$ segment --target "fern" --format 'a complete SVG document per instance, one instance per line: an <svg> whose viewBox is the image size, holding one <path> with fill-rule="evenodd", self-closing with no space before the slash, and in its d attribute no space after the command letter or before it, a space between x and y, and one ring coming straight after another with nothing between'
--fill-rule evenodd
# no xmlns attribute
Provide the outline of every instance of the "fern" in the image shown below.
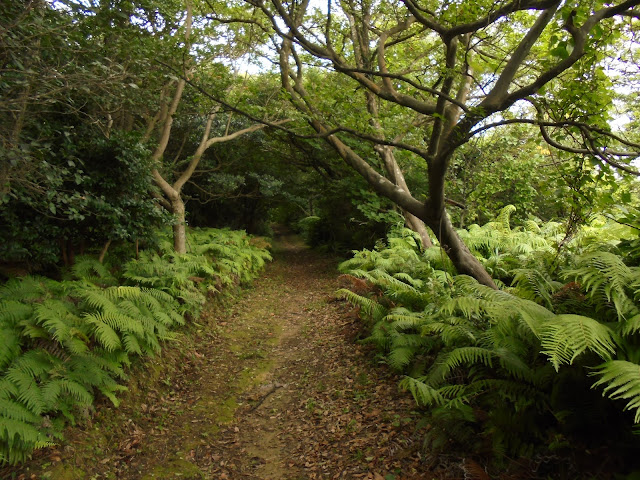
<svg viewBox="0 0 640 480"><path fill-rule="evenodd" d="M592 351L605 360L610 359L616 352L616 342L614 338L614 332L606 326L593 319L577 315L566 314L556 316L553 322L549 322L543 327L541 335L542 353L548 356L549 360L557 371L562 364L572 364L576 357L588 350Z"/></svg>
<svg viewBox="0 0 640 480"><path fill-rule="evenodd" d="M382 319L386 315L387 311L385 308L374 300L354 293L346 289L341 289L336 292L336 297L346 299L355 306L358 306L366 317L375 322Z"/></svg>
<svg viewBox="0 0 640 480"><path fill-rule="evenodd" d="M71 272L70 279L59 282L39 277L29 277L10 281L0 289L0 430L0 462L17 463L25 460L34 449L47 446L60 437L64 418L73 423L78 409L90 406L98 393L118 404L118 393L127 389L120 383L127 378L125 368L131 364L130 356L152 354L161 351L161 342L175 338L175 328L186 323L183 313L197 314L208 292L217 291L212 282L229 284L250 279L270 257L269 253L251 244L245 232L199 231L195 236L206 241L206 247L194 242L196 254L179 255L167 250L162 257L152 252L141 252L140 260L127 263L124 268L129 285L119 285L108 268L87 257L79 258ZM169 250L171 243L160 241Z"/></svg>
<svg viewBox="0 0 640 480"><path fill-rule="evenodd" d="M590 297L595 300L600 308L607 308L607 302L613 303L618 320L622 320L639 312L633 301L627 293L628 287L636 282L640 283L640 270L636 267L630 268L625 265L620 257L612 253L600 251L581 256L576 259L576 267L564 271L565 278L571 279L581 284Z"/></svg>
<svg viewBox="0 0 640 480"><path fill-rule="evenodd" d="M461 441L475 442L464 426L479 429L498 455L530 455L548 439L551 431L561 431L564 412L571 411L571 404L554 393L579 380L590 386L583 369L605 360L605 366L597 370L606 396L626 400L628 409L640 412L640 371L635 363L626 360L624 372L614 372L615 358L640 360L636 337L640 332L640 268L627 266L609 245L601 250L575 241L559 255L553 248L563 237L563 227L556 223L525 222L524 227L512 228L508 221L513 208L506 208L495 221L460 232L460 236L489 270L498 275L499 290L491 289L464 275L451 276L452 265L437 246L422 253L394 233L374 250L356 251L352 259L340 264L341 271L367 281L368 288L353 292L341 291L340 296L359 306L371 329L367 340L381 348L390 367L413 374L400 381L419 405L432 407L424 413L434 427L429 435L431 445L446 445L454 431Z"/></svg>
<svg viewBox="0 0 640 480"><path fill-rule="evenodd" d="M74 279L86 281L104 286L113 285L117 282L116 278L112 275L108 268L93 257L87 256L80 257L77 257L71 271L72 275Z"/></svg>
<svg viewBox="0 0 640 480"><path fill-rule="evenodd" d="M601 377L598 381L594 383L593 388L600 386L604 386L603 394L612 399L628 400L624 410L635 410L634 423L640 423L640 365L621 360L613 360L600 365L592 375L597 375Z"/></svg>

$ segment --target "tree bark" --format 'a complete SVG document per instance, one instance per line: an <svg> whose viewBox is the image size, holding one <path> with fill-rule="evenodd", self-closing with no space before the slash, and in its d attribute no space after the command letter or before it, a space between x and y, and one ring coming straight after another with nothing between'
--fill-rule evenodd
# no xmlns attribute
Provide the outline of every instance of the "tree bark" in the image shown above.
<svg viewBox="0 0 640 480"><path fill-rule="evenodd" d="M446 211L443 209L439 215L429 216L423 220L431 228L438 240L455 267L458 274L468 275L474 278L480 283L497 290L497 286L484 267L480 262L470 251L458 235Z"/></svg>
<svg viewBox="0 0 640 480"><path fill-rule="evenodd" d="M174 250L178 253L182 254L186 253L186 229L185 206L183 201L180 195L177 195L175 199L171 201L172 209L172 213L174 214L176 223L173 226L173 230Z"/></svg>
<svg viewBox="0 0 640 480"><path fill-rule="evenodd" d="M354 47L356 65L360 68L370 69L372 58L370 44L369 32L367 26L371 18L370 7L364 7L366 9L361 22L357 22L352 12L346 12L350 25L351 37ZM411 194L402 171L399 167L393 151L393 147L385 145L377 145L373 148L382 160L389 179L399 187ZM401 210L406 226L418 234L423 248L431 248L433 244L423 221L404 209ZM379 117L378 99L370 90L364 90L368 113L371 115L370 122L380 140L384 138L384 129ZM380 42L378 57L380 61L380 52L384 52L384 43L387 37L383 37ZM383 61L380 66L382 71L387 71Z"/></svg>
<svg viewBox="0 0 640 480"><path fill-rule="evenodd" d="M403 173L399 167L397 161L393 152L392 147L379 145L374 148L382 159L388 176L393 183L405 191L410 195L411 193L408 187ZM402 208L402 213L404 217L407 227L417 233L420 237L423 249L429 248L433 246L432 242L424 222L419 218Z"/></svg>
<svg viewBox="0 0 640 480"><path fill-rule="evenodd" d="M432 242L425 224L422 220L407 211L403 210L403 213L407 227L414 231L419 235L423 248L429 248L433 246Z"/></svg>
<svg viewBox="0 0 640 480"><path fill-rule="evenodd" d="M110 239L106 241L102 249L98 259L99 263L102 264L103 262L109 247L112 241L111 239Z"/></svg>

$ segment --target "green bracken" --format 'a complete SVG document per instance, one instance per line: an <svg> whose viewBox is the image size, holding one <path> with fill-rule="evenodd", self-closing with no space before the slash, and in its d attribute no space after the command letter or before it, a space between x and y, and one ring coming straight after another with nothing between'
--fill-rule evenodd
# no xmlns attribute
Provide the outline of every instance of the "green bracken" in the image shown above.
<svg viewBox="0 0 640 480"><path fill-rule="evenodd" d="M564 447L570 437L583 444L590 441L579 425L593 425L592 436L604 435L596 441L613 441L599 431L610 427L619 441L631 438L632 425L640 421L640 350L637 345L640 326L640 267L631 266L629 242L612 239L611 229L620 228L601 222L586 228L562 251L557 250L562 236L555 224L542 224L532 221L514 230L508 224L513 207L506 207L494 221L481 227L476 225L460 233L471 250L493 274L500 289L494 290L465 275L455 275L447 258L437 246L422 252L413 233L405 229L392 233L386 243L373 250L362 250L340 266L355 288L339 290L340 295L359 307L361 316L370 324L369 341L383 349L388 365L405 373L401 386L410 391L433 425L426 442L438 449L455 442L460 449L476 452L492 451L496 458L531 456L542 450ZM606 242L593 243L595 229L607 230ZM619 420L612 420L621 407L635 413L630 417L618 413ZM600 395L624 402L606 403ZM595 427L594 418L610 419Z"/></svg>
<svg viewBox="0 0 640 480"><path fill-rule="evenodd" d="M123 385L132 357L152 355L160 351L162 342L175 338L177 328L185 324L185 318L197 318L207 294L214 294L222 287L249 281L270 257L268 251L252 246L245 232L212 229L194 231L191 237L194 253L179 255L171 252L169 244L164 252L143 252L139 260L132 260L124 266L123 278L119 278L94 259L82 258L75 264L68 279L58 281L37 277L27 277L10 281L0 289L0 338L3 348L0 352L0 463L15 464L26 460L34 449L51 445L59 438L66 422L74 423L88 415L96 395L103 395L118 405L117 393L127 388Z"/></svg>

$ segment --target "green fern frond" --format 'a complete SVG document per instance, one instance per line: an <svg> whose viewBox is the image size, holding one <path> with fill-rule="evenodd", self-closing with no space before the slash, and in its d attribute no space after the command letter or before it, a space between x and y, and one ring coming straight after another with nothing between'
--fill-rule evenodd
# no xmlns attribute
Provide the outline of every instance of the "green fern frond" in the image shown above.
<svg viewBox="0 0 640 480"><path fill-rule="evenodd" d="M386 315L387 311L383 306L379 304L374 300L354 293L347 289L341 289L336 292L336 297L345 299L354 306L359 306L364 315L369 319L376 321L381 320Z"/></svg>
<svg viewBox="0 0 640 480"><path fill-rule="evenodd" d="M614 336L614 332L605 325L591 318L572 314L556 315L553 322L549 322L542 328L541 337L542 353L548 356L549 360L556 370L563 364L572 364L576 357L588 350L595 353L605 360L609 360L616 352L617 345Z"/></svg>
<svg viewBox="0 0 640 480"><path fill-rule="evenodd" d="M6 372L5 378L16 386L15 394L16 399L24 404L34 413L39 415L45 410L47 406L37 380L44 377L51 370L52 366L51 358L47 353L40 350L31 350L16 359Z"/></svg>
<svg viewBox="0 0 640 480"><path fill-rule="evenodd" d="M106 295L103 290L98 287L84 284L76 288L75 294L79 297L83 299L88 306L96 310L104 312L117 312L117 308L112 300Z"/></svg>
<svg viewBox="0 0 640 480"><path fill-rule="evenodd" d="M91 314L86 314L84 318L87 323L93 325L93 334L97 341L108 351L113 351L122 347L120 338L114 329L109 324L104 322L102 316Z"/></svg>
<svg viewBox="0 0 640 480"><path fill-rule="evenodd" d="M507 205L503 207L496 218L495 223L500 227L505 230L510 231L510 218L512 214L516 211L516 207L513 205Z"/></svg>
<svg viewBox="0 0 640 480"><path fill-rule="evenodd" d="M427 318L421 313L408 312L406 313L399 313L397 308L392 311L394 312L385 316L384 320L391 323L393 328L397 331L399 331L418 328L428 322Z"/></svg>
<svg viewBox="0 0 640 480"><path fill-rule="evenodd" d="M172 296L158 289L142 287L141 291L149 295L158 301L163 303L170 304L174 304L175 300Z"/></svg>
<svg viewBox="0 0 640 480"><path fill-rule="evenodd" d="M76 258L72 270L73 278L80 280L86 280L92 283L113 284L116 280L107 267L99 262L96 258L88 256L81 256Z"/></svg>
<svg viewBox="0 0 640 480"><path fill-rule="evenodd" d="M482 364L488 367L492 367L495 354L493 351L480 347L466 346L468 347L460 347L452 350L445 355L442 363L442 367L445 372L449 372L454 369L462 365L467 365Z"/></svg>
<svg viewBox="0 0 640 480"><path fill-rule="evenodd" d="M124 333L122 338L122 342L126 351L129 353L132 353L140 355L143 353L139 342L135 335L128 333Z"/></svg>
<svg viewBox="0 0 640 480"><path fill-rule="evenodd" d="M62 342L66 340L70 337L70 330L74 324L77 324L79 319L71 310L74 307L72 303L54 299L49 299L44 302L35 308L35 313L38 325L42 325L57 342Z"/></svg>
<svg viewBox="0 0 640 480"><path fill-rule="evenodd" d="M414 356L416 352L415 348L406 346L402 347L396 347L392 349L387 356L387 361L389 365L393 368L397 370L401 370L409 364L411 360Z"/></svg>
<svg viewBox="0 0 640 480"><path fill-rule="evenodd" d="M423 335L432 335L437 334L443 342L445 346L452 346L470 343L475 344L477 340L477 332L475 328L468 323L467 319L459 317L449 317L442 321L433 321L423 326L422 331Z"/></svg>
<svg viewBox="0 0 640 480"><path fill-rule="evenodd" d="M32 303L42 298L47 295L47 286L51 281L41 277L27 276L22 278L10 279L0 290L0 300L10 301L11 300L26 303Z"/></svg>
<svg viewBox="0 0 640 480"><path fill-rule="evenodd" d="M625 290L633 283L637 276L636 269L632 269L626 266L620 257L610 252L600 251L578 257L575 268L563 271L565 277L581 284L591 298L598 298L601 294L607 301L615 304L619 319L624 319L632 310L634 314L638 311L625 294Z"/></svg>
<svg viewBox="0 0 640 480"><path fill-rule="evenodd" d="M428 385L424 382L424 378L414 378L406 376L401 380L399 384L401 388L409 391L412 395L418 406L433 406L435 405L440 406L445 404L446 400L438 390Z"/></svg>
<svg viewBox="0 0 640 480"><path fill-rule="evenodd" d="M603 394L614 400L617 399L628 400L624 410L635 410L635 414L634 423L640 423L640 365L622 360L613 360L600 365L592 375L597 375L601 377L598 381L594 383L593 388L600 386L605 386Z"/></svg>
<svg viewBox="0 0 640 480"><path fill-rule="evenodd" d="M109 388L102 386L98 388L101 393L110 400L115 407L119 407L120 401L116 396L117 392L126 391L129 389L127 387L118 385L116 385L112 388Z"/></svg>
<svg viewBox="0 0 640 480"><path fill-rule="evenodd" d="M624 336L628 336L636 333L640 331L640 313L622 323L622 327L620 329L620 333Z"/></svg>
<svg viewBox="0 0 640 480"><path fill-rule="evenodd" d="M0 417L3 417L27 423L36 424L41 420L41 417L20 403L18 403L8 398L4 398L0 397Z"/></svg>
<svg viewBox="0 0 640 480"><path fill-rule="evenodd" d="M144 335L144 330L139 320L118 312L107 312L105 313L96 313L86 314L84 317L85 321L95 325L97 323L103 323L109 326L113 330L119 332L130 332L139 335ZM98 340L103 343L99 338Z"/></svg>
<svg viewBox="0 0 640 480"><path fill-rule="evenodd" d="M38 429L35 425L22 421L2 416L0 416L0 456L4 457L5 461L11 465L15 465L28 459L34 449L47 447L53 445L49 437Z"/></svg>
<svg viewBox="0 0 640 480"><path fill-rule="evenodd" d="M33 306L16 300L4 300L0 302L0 325L15 325L20 321L30 318L33 314Z"/></svg>
<svg viewBox="0 0 640 480"><path fill-rule="evenodd" d="M103 294L110 300L112 301L120 299L128 299L135 300L141 296L141 290L139 287L129 286L113 286L103 290Z"/></svg>
<svg viewBox="0 0 640 480"><path fill-rule="evenodd" d="M3 371L5 367L11 363L21 352L21 345L22 343L20 333L17 329L10 327L4 327L0 326L0 371Z"/></svg>
<svg viewBox="0 0 640 480"><path fill-rule="evenodd" d="M479 315L483 312L486 303L483 299L468 295L464 295L449 299L442 304L442 312L449 316L459 312L463 314L467 319Z"/></svg>
<svg viewBox="0 0 640 480"><path fill-rule="evenodd" d="M86 388L76 381L62 378L63 379L54 379L43 385L41 389L43 398L47 406L53 407L61 396L67 395L73 398L75 402L81 405L91 405L93 402L93 397Z"/></svg>
<svg viewBox="0 0 640 480"><path fill-rule="evenodd" d="M506 379L483 379L472 382L468 385L466 390L468 394L491 393L515 403L529 403L534 399L541 409L546 407L544 393L534 386L517 381Z"/></svg>
<svg viewBox="0 0 640 480"><path fill-rule="evenodd" d="M535 301L549 308L552 308L552 296L561 285L557 282L553 281L539 269L517 269L513 271L515 274L513 282L516 288L515 292L520 297Z"/></svg>

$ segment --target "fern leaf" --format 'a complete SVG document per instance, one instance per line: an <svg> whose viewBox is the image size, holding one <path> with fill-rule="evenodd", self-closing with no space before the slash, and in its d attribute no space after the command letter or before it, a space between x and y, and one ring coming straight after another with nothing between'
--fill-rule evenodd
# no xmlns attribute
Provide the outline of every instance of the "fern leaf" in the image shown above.
<svg viewBox="0 0 640 480"><path fill-rule="evenodd" d="M21 338L19 333L15 328L7 327L0 327L0 371L3 371L5 367L11 363L21 352Z"/></svg>
<svg viewBox="0 0 640 480"><path fill-rule="evenodd" d="M19 321L27 319L31 317L33 313L33 307L30 305L19 301L11 300L0 301L0 325L16 325Z"/></svg>
<svg viewBox="0 0 640 480"><path fill-rule="evenodd" d="M374 321L378 321L384 317L386 313L386 309L382 306L373 300L354 293L347 289L341 289L336 292L336 297L345 299L354 305L359 306L364 314L370 319Z"/></svg>
<svg viewBox="0 0 640 480"><path fill-rule="evenodd" d="M86 322L94 326L93 331L96 340L101 344L109 351L113 351L122 347L120 338L114 329L109 324L102 321L102 315L86 314L84 318Z"/></svg>
<svg viewBox="0 0 640 480"><path fill-rule="evenodd" d="M0 417L10 418L11 419L33 424L37 423L41 420L40 416L34 413L23 405L12 400L8 399L0 399Z"/></svg>
<svg viewBox="0 0 640 480"><path fill-rule="evenodd" d="M65 394L70 396L74 399L76 403L83 405L91 405L93 402L93 397L86 388L85 388L79 383L75 381L67 379L55 379L48 382L42 386L42 392L43 398L48 405L52 406L56 404L60 396Z"/></svg>
<svg viewBox="0 0 640 480"><path fill-rule="evenodd" d="M69 337L69 333L71 326L79 319L71 311L73 304L59 300L53 299L49 299L36 307L35 312L38 324L43 326L56 341L62 342Z"/></svg>
<svg viewBox="0 0 640 480"><path fill-rule="evenodd" d="M603 394L612 399L617 399L628 400L625 410L635 410L635 414L634 423L640 423L640 365L622 360L611 360L597 367L597 371L590 375L597 375L601 377L598 381L594 383L593 388L600 386L605 386Z"/></svg>
<svg viewBox="0 0 640 480"><path fill-rule="evenodd" d="M541 336L542 353L548 356L549 360L557 371L562 364L572 364L576 357L588 350L592 351L605 360L609 360L616 351L616 343L614 339L614 333L610 328L591 318L572 314L557 315L553 321L546 324L542 329Z"/></svg>
<svg viewBox="0 0 640 480"><path fill-rule="evenodd" d="M79 280L85 280L94 283L111 283L115 281L113 276L105 265L100 263L96 258L88 256L83 256L75 258L75 262L72 268L72 272L74 277Z"/></svg>
<svg viewBox="0 0 640 480"><path fill-rule="evenodd" d="M441 406L447 401L438 390L428 385L420 378L414 378L406 376L400 382L400 387L409 391L412 395L418 406L431 406L436 405Z"/></svg>
<svg viewBox="0 0 640 480"><path fill-rule="evenodd" d="M469 365L482 364L488 367L493 367L493 358L495 354L490 350L480 347L472 347L459 347L447 353L443 363L443 367L446 371L450 371L463 364Z"/></svg>
<svg viewBox="0 0 640 480"><path fill-rule="evenodd" d="M37 428L33 425L22 421L0 416L0 452L9 464L14 465L23 462L30 457L31 452L36 448L42 448L53 445L49 438Z"/></svg>
<svg viewBox="0 0 640 480"><path fill-rule="evenodd" d="M408 365L415 354L415 349L410 347L397 347L392 349L387 356L387 360L389 365L393 368L397 370L401 370Z"/></svg>

